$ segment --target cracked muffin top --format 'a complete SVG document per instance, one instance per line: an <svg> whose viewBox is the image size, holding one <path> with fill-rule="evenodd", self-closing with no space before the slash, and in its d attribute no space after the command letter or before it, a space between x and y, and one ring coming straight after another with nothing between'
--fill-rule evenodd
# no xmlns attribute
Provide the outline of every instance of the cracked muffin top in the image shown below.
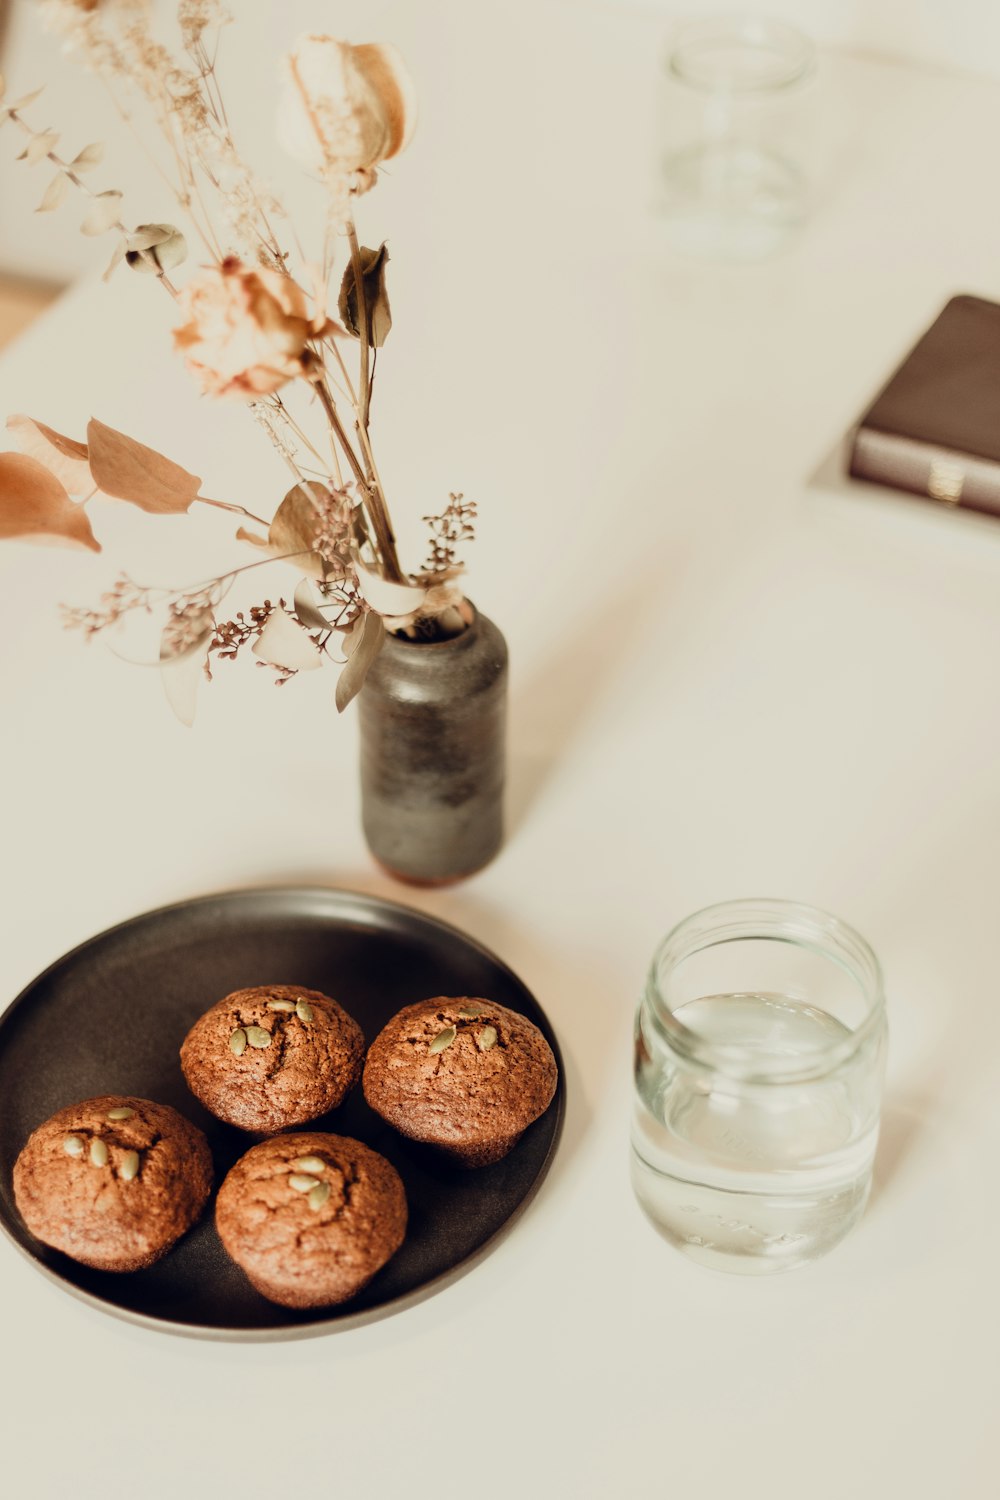
<svg viewBox="0 0 1000 1500"><path fill-rule="evenodd" d="M363 1074L364 1096L370 1107L404 1135L446 1150L465 1166L483 1166L499 1160L511 1150L527 1126L546 1110L555 1092L558 1075L554 1054L539 1029L525 1016L483 998L439 997L406 1007L394 1016L371 1044Z"/></svg>
<svg viewBox="0 0 1000 1500"><path fill-rule="evenodd" d="M62 1108L34 1131L15 1162L13 1177L16 1204L29 1230L40 1240L83 1264L110 1271L133 1271L150 1265L159 1259L200 1216L212 1186L212 1160L204 1134L171 1107L133 1096L107 1095Z"/></svg>
<svg viewBox="0 0 1000 1500"><path fill-rule="evenodd" d="M360 1078L365 1042L360 1027L337 1002L319 992L293 986L277 985L240 990L226 996L196 1021L179 1050L182 1069L189 1088L210 1112L230 1124L252 1132L268 1133L313 1120L339 1105Z"/></svg>
<svg viewBox="0 0 1000 1500"><path fill-rule="evenodd" d="M356 1294L395 1253L405 1237L408 1209L402 1181L388 1160L356 1140L322 1132L305 1132L273 1137L253 1147L229 1170L216 1200L216 1226L225 1249L263 1296L286 1307L303 1308L343 1302Z"/></svg>

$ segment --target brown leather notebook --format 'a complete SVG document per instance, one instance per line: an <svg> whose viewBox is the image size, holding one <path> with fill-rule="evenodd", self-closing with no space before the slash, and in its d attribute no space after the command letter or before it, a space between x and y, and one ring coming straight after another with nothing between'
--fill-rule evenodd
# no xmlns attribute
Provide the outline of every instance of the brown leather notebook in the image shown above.
<svg viewBox="0 0 1000 1500"><path fill-rule="evenodd" d="M962 507L1000 516L1000 305L971 295L953 296L892 377L862 419L855 436L850 463L850 475L935 500L949 507Z"/></svg>

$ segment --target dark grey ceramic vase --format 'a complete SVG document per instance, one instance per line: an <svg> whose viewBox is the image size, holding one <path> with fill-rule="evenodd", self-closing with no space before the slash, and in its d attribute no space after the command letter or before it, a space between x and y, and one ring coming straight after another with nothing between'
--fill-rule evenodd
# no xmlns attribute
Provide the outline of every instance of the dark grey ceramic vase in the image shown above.
<svg viewBox="0 0 1000 1500"><path fill-rule="evenodd" d="M496 854L502 844L508 659L505 638L491 621L477 612L471 625L459 635L439 642L412 641L389 636L371 667L360 695L362 818L366 839L373 855L391 874L407 882L433 884L456 881L484 867Z"/></svg>

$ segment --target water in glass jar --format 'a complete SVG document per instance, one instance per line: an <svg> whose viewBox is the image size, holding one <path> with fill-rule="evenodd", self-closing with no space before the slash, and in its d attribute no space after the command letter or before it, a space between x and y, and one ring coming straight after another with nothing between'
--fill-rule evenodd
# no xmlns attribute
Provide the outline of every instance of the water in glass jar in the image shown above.
<svg viewBox="0 0 1000 1500"><path fill-rule="evenodd" d="M710 995L679 1007L676 1019L708 1042L723 1066L710 1070L674 1058L668 1066L644 1066L640 1051L636 1070L637 1096L632 1133L632 1182L641 1206L664 1236L691 1257L714 1267L751 1273L779 1270L813 1258L838 1242L861 1216L868 1196L878 1125L877 1101L871 1099L870 1068L846 1066L828 1073L809 1064L851 1034L837 1019L799 1000L778 993ZM769 1082L750 1081L762 1059ZM775 1078L781 1073L814 1072L820 1076Z"/></svg>

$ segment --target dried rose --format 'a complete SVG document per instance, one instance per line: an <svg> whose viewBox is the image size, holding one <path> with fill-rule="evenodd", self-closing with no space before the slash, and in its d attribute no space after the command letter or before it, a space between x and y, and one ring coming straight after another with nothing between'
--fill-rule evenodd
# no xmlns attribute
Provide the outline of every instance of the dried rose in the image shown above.
<svg viewBox="0 0 1000 1500"><path fill-rule="evenodd" d="M364 192L374 184L377 164L395 155L408 144L416 121L413 85L397 50L389 45L367 44L355 46L325 35L304 35L284 60L284 79L277 119L277 136L292 158L324 178L333 191Z"/></svg>
<svg viewBox="0 0 1000 1500"><path fill-rule="evenodd" d="M174 331L174 346L184 353L187 365L209 395L251 398L275 391L293 377L304 374L310 361L308 341L339 328L319 310L311 318L304 293L290 278L274 271L246 266L231 256L184 286L177 301L184 320Z"/></svg>

